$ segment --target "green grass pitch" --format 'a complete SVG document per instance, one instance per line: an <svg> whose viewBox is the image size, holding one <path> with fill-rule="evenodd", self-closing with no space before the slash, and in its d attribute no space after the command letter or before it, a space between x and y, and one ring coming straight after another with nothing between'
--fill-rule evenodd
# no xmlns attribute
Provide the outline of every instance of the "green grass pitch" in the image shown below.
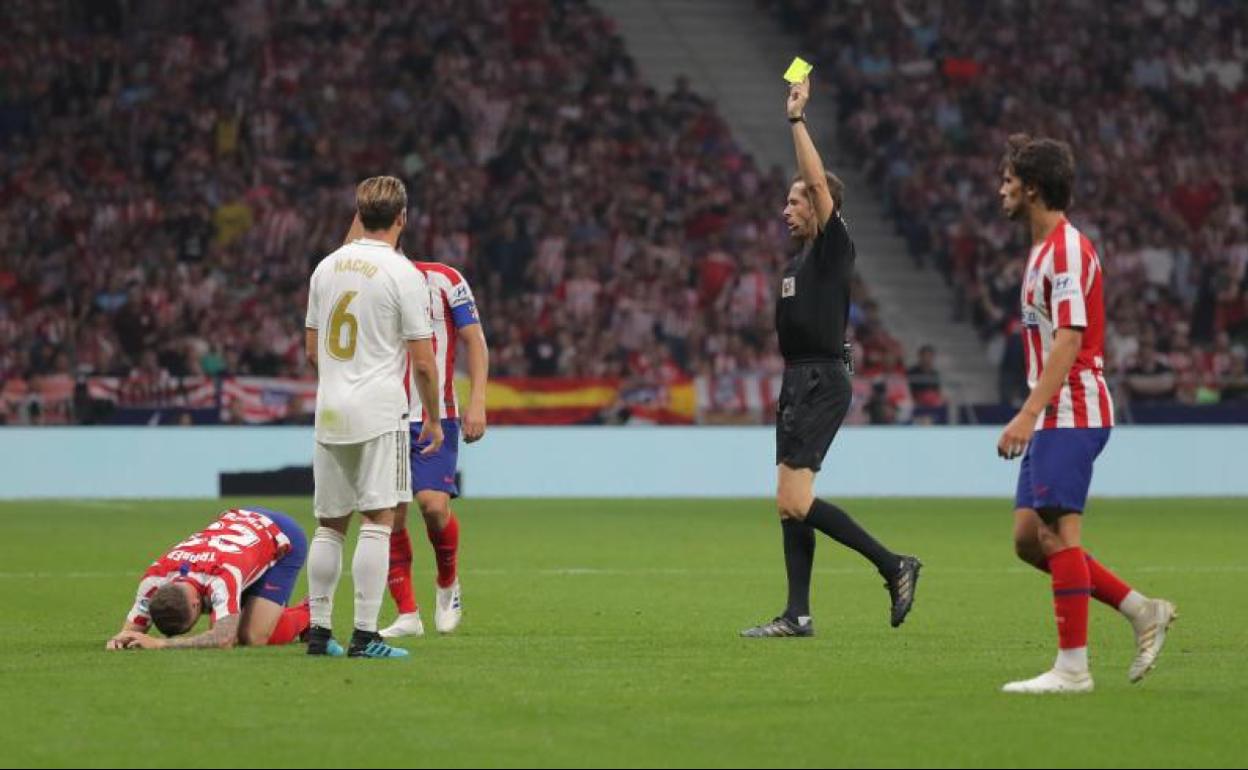
<svg viewBox="0 0 1248 770"><path fill-rule="evenodd" d="M461 569L467 613L459 635L410 640L411 659L394 661L308 659L300 646L226 651L102 651L129 606L138 577L151 559L235 501L0 503L0 682L0 766L272 767L415 766L1243 766L1248 760L1248 521L1243 500L1096 501L1088 514L1088 549L1143 592L1174 599L1182 613L1156 670L1139 686L1125 681L1133 649L1129 625L1112 611L1093 603L1090 650L1097 691L1089 696L1019 697L997 692L1006 680L1037 674L1051 663L1055 642L1048 579L1013 560L1007 501L841 501L893 549L919 554L925 562L915 610L901 630L888 627L886 594L869 564L820 535L813 596L818 637L807 640L742 640L736 631L780 611L784 590L779 529L768 501L461 501ZM422 536L416 538L418 599L431 604L433 558ZM344 577L336 608L338 636L346 637L351 614L349 577ZM311 524L309 499L248 500L288 511Z"/></svg>

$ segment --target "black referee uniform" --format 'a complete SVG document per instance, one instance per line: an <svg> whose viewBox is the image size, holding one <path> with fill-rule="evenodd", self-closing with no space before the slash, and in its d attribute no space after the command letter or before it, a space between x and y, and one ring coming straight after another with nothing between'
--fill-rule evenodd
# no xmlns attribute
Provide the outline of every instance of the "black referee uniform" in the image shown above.
<svg viewBox="0 0 1248 770"><path fill-rule="evenodd" d="M855 248L841 216L837 211L786 268L776 309L776 326L785 366L776 422L776 463L794 469L818 470L848 411L852 395L849 365L845 342ZM810 586L815 546L814 531L820 531L870 560L884 578L890 597L890 624L899 627L910 610L921 563L916 557L897 555L876 540L842 509L816 497L803 518L782 517L781 521L789 598L784 612L771 621L741 631L743 637L814 636L814 627L810 614Z"/></svg>
<svg viewBox="0 0 1248 770"><path fill-rule="evenodd" d="M824 457L846 415L851 402L851 385L844 345L850 302L850 289L856 250L839 212L832 215L819 233L789 264L783 276L775 317L780 349L785 365L776 424L776 463L819 472Z"/></svg>

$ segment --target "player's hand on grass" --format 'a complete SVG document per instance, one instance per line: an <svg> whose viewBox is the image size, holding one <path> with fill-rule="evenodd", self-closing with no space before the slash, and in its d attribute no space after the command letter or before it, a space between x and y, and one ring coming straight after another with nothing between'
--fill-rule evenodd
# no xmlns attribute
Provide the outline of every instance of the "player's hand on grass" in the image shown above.
<svg viewBox="0 0 1248 770"><path fill-rule="evenodd" d="M1010 422L1003 431L997 445L998 455L1003 458L1009 460L1015 459L1023 454L1033 435L1037 416L1021 410Z"/></svg>
<svg viewBox="0 0 1248 770"><path fill-rule="evenodd" d="M485 405L469 405L464 422L464 434L466 443L472 443L480 439L484 436L487 424Z"/></svg>
<svg viewBox="0 0 1248 770"><path fill-rule="evenodd" d="M110 641L118 641L122 649L159 649L166 646L165 640L153 637L140 632L127 631L122 633Z"/></svg>
<svg viewBox="0 0 1248 770"><path fill-rule="evenodd" d="M422 429L418 437L417 443L429 442L427 446L419 452L423 456L432 455L440 449L444 440L443 430L439 421L429 420L425 420L422 424Z"/></svg>
<svg viewBox="0 0 1248 770"><path fill-rule="evenodd" d="M808 75L807 78L796 84L791 84L787 102L787 113L788 117L793 118L801 117L804 113L805 107L809 98L810 90L810 79Z"/></svg>

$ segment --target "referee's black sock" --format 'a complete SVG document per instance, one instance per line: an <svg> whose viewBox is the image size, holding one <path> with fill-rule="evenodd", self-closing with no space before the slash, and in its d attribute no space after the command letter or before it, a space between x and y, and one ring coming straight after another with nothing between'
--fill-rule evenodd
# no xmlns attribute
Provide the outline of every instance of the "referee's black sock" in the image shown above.
<svg viewBox="0 0 1248 770"><path fill-rule="evenodd" d="M810 615L810 587L815 547L815 538L813 530L803 521L785 518L781 520L785 563L788 581L788 599L784 616L795 622L801 617Z"/></svg>
<svg viewBox="0 0 1248 770"><path fill-rule="evenodd" d="M807 514L805 522L870 560L885 577L892 577L898 570L900 557L890 551L877 541L844 511L835 505L816 498Z"/></svg>

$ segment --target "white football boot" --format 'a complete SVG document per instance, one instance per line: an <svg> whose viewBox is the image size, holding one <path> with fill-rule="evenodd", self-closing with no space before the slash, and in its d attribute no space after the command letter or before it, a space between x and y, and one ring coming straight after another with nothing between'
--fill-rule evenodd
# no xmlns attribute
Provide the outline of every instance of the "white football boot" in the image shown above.
<svg viewBox="0 0 1248 770"><path fill-rule="evenodd" d="M1065 671L1056 667L1032 679L1010 682L1002 687L1002 692L1009 693L1032 694L1063 693L1078 693L1091 692L1093 688L1093 680L1089 672L1085 671L1077 673Z"/></svg>
<svg viewBox="0 0 1248 770"><path fill-rule="evenodd" d="M1166 639L1168 629L1178 616L1177 609L1173 603L1163 599L1149 599L1145 610L1135 619L1131 621L1135 632L1137 652L1129 670L1129 681L1133 683L1139 682L1155 665Z"/></svg>
<svg viewBox="0 0 1248 770"><path fill-rule="evenodd" d="M454 632L460 623L462 614L461 591L458 578L449 588L436 587L435 626L439 633L448 634Z"/></svg>
<svg viewBox="0 0 1248 770"><path fill-rule="evenodd" d="M422 637L425 632L423 622L419 610L415 612L399 615L393 624L379 632L383 638L416 637Z"/></svg>

